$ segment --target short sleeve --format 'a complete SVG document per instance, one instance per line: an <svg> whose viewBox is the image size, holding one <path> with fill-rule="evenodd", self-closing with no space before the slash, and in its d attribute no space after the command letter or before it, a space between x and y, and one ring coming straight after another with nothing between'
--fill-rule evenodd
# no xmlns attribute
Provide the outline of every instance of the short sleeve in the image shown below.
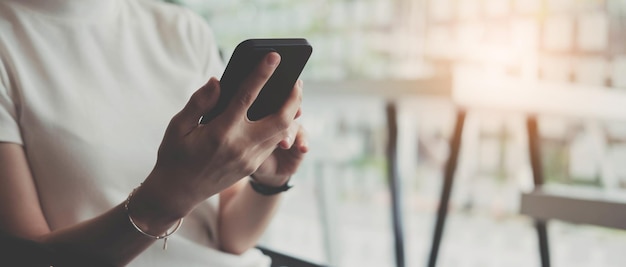
<svg viewBox="0 0 626 267"><path fill-rule="evenodd" d="M220 52L212 31L205 22L207 34L208 51L208 55L205 59L204 68L204 72L207 77L214 76L218 78L223 74L224 67Z"/></svg>
<svg viewBox="0 0 626 267"><path fill-rule="evenodd" d="M23 144L23 143L18 122L18 115L16 106L9 92L5 86L0 82L0 142L8 142L12 143Z"/></svg>
<svg viewBox="0 0 626 267"><path fill-rule="evenodd" d="M192 41L196 51L196 54L200 56L199 60L202 67L202 73L207 79L212 76L220 78L223 72L224 68L223 62L219 50L213 31L206 21L201 17L188 9L189 12L192 31L191 41Z"/></svg>

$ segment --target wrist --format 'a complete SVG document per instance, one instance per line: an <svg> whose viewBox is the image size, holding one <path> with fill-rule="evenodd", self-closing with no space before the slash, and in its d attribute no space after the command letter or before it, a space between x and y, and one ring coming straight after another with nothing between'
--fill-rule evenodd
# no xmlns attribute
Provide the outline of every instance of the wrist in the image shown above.
<svg viewBox="0 0 626 267"><path fill-rule="evenodd" d="M180 228L183 222L183 217L181 217L176 225L172 230L169 231L162 229L171 223L167 221L167 217L153 217L151 222L141 221L134 219L130 208L132 199L138 191L141 185L134 189L128 196L124 204L124 208L130 224L134 227L136 231L145 236L151 238L158 240L163 239L164 241L163 246L163 250L167 250L167 243L168 237L172 235L177 232ZM146 218L145 214L151 214L150 209L141 209L140 207L139 211L144 211L142 218ZM154 223L154 219L158 219L159 223ZM143 213L139 212L140 216ZM146 210L149 213L145 213ZM145 204L146 202L142 202Z"/></svg>
<svg viewBox="0 0 626 267"><path fill-rule="evenodd" d="M290 179L288 177L281 185L277 186L272 186L264 184L261 183L256 180L254 176L250 176L249 183L249 184L254 191L259 194L266 196L270 196L278 194L286 191L293 187L289 183Z"/></svg>
<svg viewBox="0 0 626 267"><path fill-rule="evenodd" d="M162 187L152 183L147 179L134 193L131 203L129 203L129 210L137 221L143 224L151 224L157 227L171 225L188 214L191 208L187 208L181 203L180 199L176 199L172 192L167 192L167 190L162 190Z"/></svg>
<svg viewBox="0 0 626 267"><path fill-rule="evenodd" d="M251 174L249 177L255 181L255 182L264 186L271 187L278 187L282 186L290 181L291 176L277 177L269 177L255 174Z"/></svg>

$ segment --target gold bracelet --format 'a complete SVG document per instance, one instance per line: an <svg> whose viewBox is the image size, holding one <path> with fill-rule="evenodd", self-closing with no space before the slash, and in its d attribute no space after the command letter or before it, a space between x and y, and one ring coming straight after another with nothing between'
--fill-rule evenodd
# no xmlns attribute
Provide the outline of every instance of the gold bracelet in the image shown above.
<svg viewBox="0 0 626 267"><path fill-rule="evenodd" d="M140 233L146 236L157 240L164 239L163 251L167 249L167 238L179 230L183 222L183 218L180 218L178 222L172 231L171 231L159 236L152 235L146 232L139 227L134 221L130 214L129 210L129 206L132 196L135 194L139 187L136 187L129 195L125 202L124 207L128 218L133 227Z"/></svg>

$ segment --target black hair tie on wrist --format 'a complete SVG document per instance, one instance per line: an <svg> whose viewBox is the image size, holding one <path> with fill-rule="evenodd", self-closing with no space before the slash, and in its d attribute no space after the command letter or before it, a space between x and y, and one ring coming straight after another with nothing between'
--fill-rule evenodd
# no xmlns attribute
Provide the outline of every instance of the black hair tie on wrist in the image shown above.
<svg viewBox="0 0 626 267"><path fill-rule="evenodd" d="M278 194L286 191L293 187L293 186L289 184L291 178L288 179L283 185L276 187L265 185L260 183L252 176L250 176L249 183L255 192L256 192L262 195L269 196Z"/></svg>

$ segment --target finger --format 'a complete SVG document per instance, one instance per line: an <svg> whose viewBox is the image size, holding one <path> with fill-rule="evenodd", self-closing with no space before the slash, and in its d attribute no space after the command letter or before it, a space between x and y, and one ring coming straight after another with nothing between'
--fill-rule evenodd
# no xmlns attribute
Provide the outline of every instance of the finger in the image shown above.
<svg viewBox="0 0 626 267"><path fill-rule="evenodd" d="M306 132L302 126L300 126L296 135L296 138L293 145L293 148L297 149L299 153L307 153L309 149L308 142L308 138Z"/></svg>
<svg viewBox="0 0 626 267"><path fill-rule="evenodd" d="M294 121L287 131L287 133L285 137L280 141L279 146L280 148L285 149L290 149L293 145L295 141L300 127L299 123L298 123Z"/></svg>
<svg viewBox="0 0 626 267"><path fill-rule="evenodd" d="M303 91L303 81L300 79L299 78L294 86L294 90L297 90L296 86L297 87L299 87L299 90ZM302 109L300 106L295 116L295 119L299 118L302 114Z"/></svg>
<svg viewBox="0 0 626 267"><path fill-rule="evenodd" d="M246 114L249 108L254 102L262 88L269 79L280 62L280 55L274 51L266 55L263 61L259 63L253 72L243 81L234 98L235 101L232 101L227 108L227 112L237 116Z"/></svg>
<svg viewBox="0 0 626 267"><path fill-rule="evenodd" d="M301 117L302 113L302 109L301 106L298 110L294 119L299 119L297 118Z"/></svg>
<svg viewBox="0 0 626 267"><path fill-rule="evenodd" d="M254 133L262 138L268 138L283 130L289 129L301 105L302 99L302 88L297 85L279 111L260 120L255 123Z"/></svg>
<svg viewBox="0 0 626 267"><path fill-rule="evenodd" d="M207 83L195 92L193 94L185 106L175 117L176 123L180 126L181 130L188 130L197 126L200 118L205 114L209 113L215 106L219 97L220 91L219 81L213 76Z"/></svg>
<svg viewBox="0 0 626 267"><path fill-rule="evenodd" d="M284 112L288 115L294 113L293 118L297 117L299 111L301 114L301 108L303 93L303 84L302 80L298 80L294 86L289 97L279 112L280 113Z"/></svg>

